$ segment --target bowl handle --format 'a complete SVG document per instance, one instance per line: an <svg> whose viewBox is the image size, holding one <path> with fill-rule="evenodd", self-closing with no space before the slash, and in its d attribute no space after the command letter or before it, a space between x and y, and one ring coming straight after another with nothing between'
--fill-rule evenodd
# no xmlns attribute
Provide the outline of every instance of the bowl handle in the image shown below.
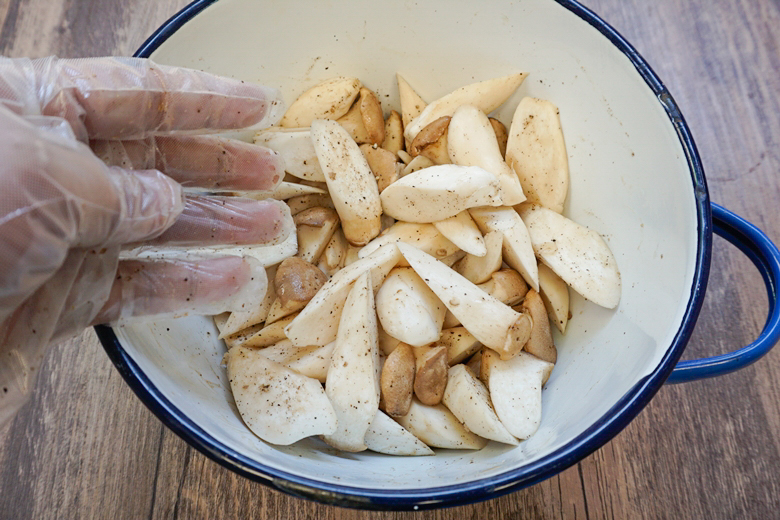
<svg viewBox="0 0 780 520"><path fill-rule="evenodd" d="M769 304L767 321L761 333L755 341L744 347L727 354L706 358L679 362L666 382L674 384L717 376L738 370L756 361L768 352L780 338L780 307L778 303L778 284L780 280L780 250L766 235L754 225L730 211L716 204L712 204L713 223L715 232L737 247L755 264L762 276L767 289Z"/></svg>

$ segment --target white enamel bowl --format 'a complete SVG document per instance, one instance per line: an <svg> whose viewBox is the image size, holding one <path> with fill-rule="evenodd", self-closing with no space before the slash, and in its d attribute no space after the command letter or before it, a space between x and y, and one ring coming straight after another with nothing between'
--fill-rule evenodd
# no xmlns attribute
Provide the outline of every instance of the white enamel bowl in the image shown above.
<svg viewBox="0 0 780 520"><path fill-rule="evenodd" d="M568 467L604 444L633 418L669 376L690 335L702 301L709 267L712 235L711 208L700 162L687 128L669 92L634 50L604 22L573 1L322 2L296 1L213 0L196 2L173 18L143 45L138 54L165 64L185 66L281 88L288 103L317 81L337 75L353 75L379 93L384 107L398 107L395 73L399 72L429 101L462 85L518 71L531 74L497 115L507 125L521 96L545 97L559 106L569 156L571 186L565 214L603 234L615 254L622 274L623 292L619 308L610 312L574 296L567 335L556 337L559 360L543 394L543 416L539 432L516 448L494 443L479 451L439 451L433 457L401 458L368 453L340 454L314 438L288 447L276 447L259 440L243 424L234 405L220 360L225 348L209 318L197 317L115 329L98 328L106 350L133 389L162 421L197 449L236 472L295 495L353 507L403 509L436 507L486 499L535 483ZM715 229L748 253L763 272L770 294L770 321L758 341L744 349L720 358L690 362L672 375L679 382L733 370L756 359L777 341L778 324L773 283L779 275L777 249L753 226L715 205Z"/></svg>

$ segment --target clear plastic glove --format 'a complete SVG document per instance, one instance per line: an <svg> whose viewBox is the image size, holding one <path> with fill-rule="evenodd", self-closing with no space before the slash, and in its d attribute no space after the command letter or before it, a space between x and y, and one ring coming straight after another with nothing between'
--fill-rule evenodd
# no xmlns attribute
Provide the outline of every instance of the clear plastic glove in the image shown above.
<svg viewBox="0 0 780 520"><path fill-rule="evenodd" d="M6 422L27 399L49 342L77 333L91 324L123 321L135 317L195 313L208 314L237 309L266 292L265 269L254 259L222 257L170 261L118 260L122 246L149 241L167 245L270 244L281 242L294 229L288 208L281 202L182 194L182 185L205 189L274 190L284 174L277 154L252 145L196 134L273 123L283 111L278 91L187 69L159 66L147 60L126 58L63 60L52 58L37 60L0 58L0 425Z"/></svg>

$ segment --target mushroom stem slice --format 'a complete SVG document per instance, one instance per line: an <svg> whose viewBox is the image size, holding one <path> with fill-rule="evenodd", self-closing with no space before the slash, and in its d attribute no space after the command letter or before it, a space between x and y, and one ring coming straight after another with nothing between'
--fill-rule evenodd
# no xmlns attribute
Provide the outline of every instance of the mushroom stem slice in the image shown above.
<svg viewBox="0 0 780 520"><path fill-rule="evenodd" d="M621 295L621 279L616 260L612 252L602 237L595 231L580 225L554 211L537 205L523 204L520 208L522 217L528 227L529 236L534 251L541 261L545 264L573 289L587 299L603 307L611 309L618 305Z"/></svg>
<svg viewBox="0 0 780 520"><path fill-rule="evenodd" d="M528 341L523 349L538 358L553 364L557 361L557 350L554 344L551 333L549 319L542 299L538 292L531 289L528 293L520 306L516 310L529 314L533 321L533 327Z"/></svg>
<svg viewBox="0 0 780 520"><path fill-rule="evenodd" d="M501 157L505 157L506 153L508 138L508 133L505 125L497 119L490 117L489 120L495 134L496 138L498 144Z"/></svg>
<svg viewBox="0 0 780 520"><path fill-rule="evenodd" d="M289 340L282 340L274 345L261 350L263 356L280 363L302 375L316 379L322 383L326 382L327 373L330 363L331 357L335 342L330 343L324 346L315 346L299 347L293 346Z"/></svg>
<svg viewBox="0 0 780 520"><path fill-rule="evenodd" d="M447 348L447 352L448 362L451 366L464 361L478 351L482 346L480 342L464 327L460 326L442 330L441 336L434 346L442 346Z"/></svg>
<svg viewBox="0 0 780 520"><path fill-rule="evenodd" d="M385 277L402 257L394 244L389 244L378 249L373 253L346 266L334 274L317 293L285 330L286 335L296 346L324 345L336 339L340 318L351 284L366 271L371 271L373 287L380 287Z"/></svg>
<svg viewBox="0 0 780 520"><path fill-rule="evenodd" d="M481 168L452 165L436 165L415 172L405 176L389 186L382 193L380 198L383 211L396 219L408 222L427 223L436 222L454 216L463 210L480 206L502 206L500 194L500 181L495 175Z"/></svg>
<svg viewBox="0 0 780 520"><path fill-rule="evenodd" d="M484 256L477 256L469 254L453 265L454 270L475 284L480 284L489 280L492 274L500 269L503 259L502 252L503 236L500 231L494 230L486 233L483 238L485 246L486 252Z"/></svg>
<svg viewBox="0 0 780 520"><path fill-rule="evenodd" d="M273 281L275 277L277 266L265 267L266 277L269 282L263 300L255 307L241 311L232 312L226 320L220 330L220 334L219 338L222 339L235 333L247 328L264 322L276 297Z"/></svg>
<svg viewBox="0 0 780 520"><path fill-rule="evenodd" d="M409 162L402 168L400 172L399 177L404 177L419 170L430 167L436 165L433 161L427 157L423 155L419 155L413 158L410 158Z"/></svg>
<svg viewBox="0 0 780 520"><path fill-rule="evenodd" d="M440 98L426 106L418 116L405 125L405 137L412 141L419 131L433 121L443 116L452 116L459 106L467 104L473 105L485 113L490 113L508 99L526 77L528 73L517 73L472 84L462 87Z"/></svg>
<svg viewBox="0 0 780 520"><path fill-rule="evenodd" d="M385 137L380 147L393 153L397 156L399 151L403 149L404 145L403 130L403 126L400 114L393 109L385 122Z"/></svg>
<svg viewBox="0 0 780 520"><path fill-rule="evenodd" d="M337 228L319 259L317 267L328 277L333 275L344 266L347 250L349 246L341 228Z"/></svg>
<svg viewBox="0 0 780 520"><path fill-rule="evenodd" d="M439 338L446 308L414 270L408 267L396 267L390 272L377 292L376 303L378 317L383 329L390 335L411 346L421 346L434 342Z"/></svg>
<svg viewBox="0 0 780 520"><path fill-rule="evenodd" d="M411 245L441 260L458 252L459 248L438 231L434 225L404 222L397 222L384 233L359 250L358 256L362 258L368 256L381 246L392 243L403 242ZM399 265L407 265L403 259Z"/></svg>
<svg viewBox="0 0 780 520"><path fill-rule="evenodd" d="M345 302L338 329L338 333L327 375L326 393L337 415L337 427L335 432L323 436L323 440L335 448L353 452L366 450L364 440L367 430L378 410L380 394L378 337L374 297L370 273L364 272L355 282Z"/></svg>
<svg viewBox="0 0 780 520"><path fill-rule="evenodd" d="M396 74L401 108L403 126L405 127L414 119L426 108L427 104L400 74Z"/></svg>
<svg viewBox="0 0 780 520"><path fill-rule="evenodd" d="M478 227L468 212L464 210L452 217L433 223L438 231L466 253L479 257L484 257L487 251L484 239Z"/></svg>
<svg viewBox="0 0 780 520"><path fill-rule="evenodd" d="M332 434L337 428L337 416L319 381L300 374L264 356L261 351L243 347L236 347L227 353L227 373L234 399L242 419L252 431L262 439L273 444L288 445L311 435Z"/></svg>
<svg viewBox="0 0 780 520"><path fill-rule="evenodd" d="M284 171L298 178L313 181L325 182L325 178L318 161L313 146L309 128L301 128L289 129L274 127L259 131L254 138L254 144L265 146L279 153L284 163Z"/></svg>
<svg viewBox="0 0 780 520"><path fill-rule="evenodd" d="M470 449L479 450L486 446L487 440L471 432L442 404L431 406L420 403L417 399L413 399L409 412L405 415L397 419L398 423L408 430L428 446L449 449Z"/></svg>
<svg viewBox="0 0 780 520"><path fill-rule="evenodd" d="M316 263L329 243L339 224L339 218L337 212L330 208L316 207L307 209L293 217L297 228L298 242L298 251L297 256L309 263Z"/></svg>
<svg viewBox="0 0 780 520"><path fill-rule="evenodd" d="M547 310L548 316L562 334L565 332L569 316L569 294L568 287L565 282L544 263L539 263L539 270L540 294Z"/></svg>
<svg viewBox="0 0 780 520"><path fill-rule="evenodd" d="M503 259L509 266L519 272L532 288L538 290L539 286L538 279L538 268L528 229L523 221L513 207L488 208L482 207L468 210L483 233L491 231L501 231L503 238L502 245Z"/></svg>
<svg viewBox="0 0 780 520"><path fill-rule="evenodd" d="M431 449L406 429L380 410L378 410L367 431L364 441L369 450L390 455L423 456L435 454Z"/></svg>
<svg viewBox="0 0 780 520"><path fill-rule="evenodd" d="M491 279L477 286L503 303L511 306L517 304L524 298L529 291L529 287L523 278L514 269L501 269L491 275ZM536 317L532 315L535 321Z"/></svg>
<svg viewBox="0 0 780 520"><path fill-rule="evenodd" d="M511 206L523 202L526 198L519 180L517 176L508 165L501 154L496 136L488 117L479 109L470 105L463 105L456 110L449 125L448 140L448 154L452 163L465 166L478 166L498 176L501 183L501 195L504 205Z"/></svg>
<svg viewBox="0 0 780 520"><path fill-rule="evenodd" d="M286 326L294 320L298 313L295 313L284 317L268 325L258 325L250 327L225 338L224 339L229 348L233 348L237 346L260 348L271 346L286 338L284 330Z"/></svg>
<svg viewBox="0 0 780 520"><path fill-rule="evenodd" d="M358 146L343 127L336 122L321 119L312 122L311 130L314 147L322 169L325 174L328 189L342 223L342 228L347 239L352 245L364 245L379 234L381 225L380 218L382 209L376 180Z"/></svg>
<svg viewBox="0 0 780 520"><path fill-rule="evenodd" d="M309 194L297 196L287 199L286 202L293 216L307 209L314 207L323 207L335 209L334 208L333 202L328 194L323 193L321 194Z"/></svg>
<svg viewBox="0 0 780 520"><path fill-rule="evenodd" d="M258 191L235 191L228 193L232 196L236 196L260 200L271 198L277 200L286 200L291 198L309 194L325 194L326 191L317 187L295 182L282 181L272 192Z"/></svg>
<svg viewBox="0 0 780 520"><path fill-rule="evenodd" d="M515 112L509 132L506 155L506 160L518 177L529 202L539 204L558 213L562 213L568 189L569 180L568 159L561 127L558 108L548 101L525 97L520 102Z"/></svg>
<svg viewBox="0 0 780 520"><path fill-rule="evenodd" d="M345 115L359 94L362 83L356 78L348 77L336 77L325 81L309 89L299 96L290 106L280 121L278 126L290 128L309 127L315 119L337 119Z"/></svg>
<svg viewBox="0 0 780 520"><path fill-rule="evenodd" d="M450 311L482 344L501 352L503 356L510 357L520 351L530 335L531 321L529 316L517 312L486 293L463 277L431 256L407 244L399 243L398 248L412 267Z"/></svg>
<svg viewBox="0 0 780 520"><path fill-rule="evenodd" d="M537 358L526 352L522 352L510 360L502 360L497 353L484 349L482 359L482 374L487 380L487 384L495 411L502 423L511 434L520 439L527 439L537 431L541 421L543 381L547 379L553 368L552 364Z"/></svg>
<svg viewBox="0 0 780 520"><path fill-rule="evenodd" d="M492 406L489 392L486 386L465 365L459 364L449 368L449 374L446 388L443 398L443 402L456 417L471 431L485 438L508 444L517 445L518 441L504 426Z"/></svg>

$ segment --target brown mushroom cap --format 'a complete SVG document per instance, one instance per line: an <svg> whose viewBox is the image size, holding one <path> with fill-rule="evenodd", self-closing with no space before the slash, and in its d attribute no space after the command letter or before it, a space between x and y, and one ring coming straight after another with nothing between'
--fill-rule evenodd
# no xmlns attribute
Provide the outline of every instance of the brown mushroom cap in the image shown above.
<svg viewBox="0 0 780 520"><path fill-rule="evenodd" d="M407 414L411 405L412 399L415 374L415 357L412 347L404 343L400 343L388 356L381 371L380 381L381 397L385 412L392 417L399 417Z"/></svg>
<svg viewBox="0 0 780 520"><path fill-rule="evenodd" d="M428 405L435 405L441 402L446 386L449 367L446 347L420 347L415 349L416 363L416 372L414 380L414 393L421 403Z"/></svg>
<svg viewBox="0 0 780 520"><path fill-rule="evenodd" d="M450 163L448 152L447 133L451 117L449 116L444 116L430 123L419 132L412 142L409 151L412 156L424 155L436 164L445 164Z"/></svg>
<svg viewBox="0 0 780 520"><path fill-rule="evenodd" d="M385 122L385 137L381 144L382 148L396 154L404 147L403 126L402 120L400 114L393 109Z"/></svg>
<svg viewBox="0 0 780 520"><path fill-rule="evenodd" d="M274 288L278 298L283 306L291 301L298 302L309 302L327 280L327 276L318 268L312 264L298 257L289 257L281 262L278 268L274 280Z"/></svg>
<svg viewBox="0 0 780 520"><path fill-rule="evenodd" d="M359 96L347 113L337 120L349 133L358 144L368 143L371 144L380 144L384 140L385 134L385 124L380 102L374 93L363 86L360 90Z"/></svg>
<svg viewBox="0 0 780 520"><path fill-rule="evenodd" d="M522 349L543 360L554 364L557 359L557 351L552 338L549 320L546 309L540 295L531 288L519 308L514 309L529 314L533 320L533 326L530 337Z"/></svg>
<svg viewBox="0 0 780 520"><path fill-rule="evenodd" d="M368 144L361 144L360 148L369 166L377 181L378 188L380 193L388 186L399 179L399 171L397 167L398 162L394 153L385 149Z"/></svg>

